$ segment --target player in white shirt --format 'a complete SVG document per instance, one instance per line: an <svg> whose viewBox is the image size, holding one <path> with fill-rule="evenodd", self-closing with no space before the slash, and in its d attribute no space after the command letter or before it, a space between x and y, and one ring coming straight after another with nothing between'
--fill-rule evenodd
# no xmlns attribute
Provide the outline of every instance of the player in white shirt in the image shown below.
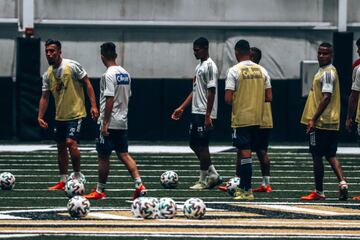
<svg viewBox="0 0 360 240"><path fill-rule="evenodd" d="M96 144L96 149L98 153L98 182L96 190L84 196L88 199L101 199L106 198L105 188L109 172L110 156L114 149L118 157L125 165L134 180L135 190L133 195L133 199L145 195L146 189L141 179L140 174L135 161L128 153L127 123L127 119L129 98L131 94L131 81L130 74L123 68L116 63L116 56L117 58L115 43L108 42L101 45L101 57L103 64L107 67L107 71L102 75L100 82L100 116L98 122L100 126L100 130L99 137Z"/></svg>
<svg viewBox="0 0 360 240"><path fill-rule="evenodd" d="M190 135L190 148L193 150L200 162L200 176L198 181L192 186L189 188L198 190L205 189L210 189L222 183L222 180L212 163L209 151L209 144L210 134L213 129L213 123L217 116L217 103L218 73L216 65L209 56L208 47L209 49L209 43L206 38L200 37L193 42L194 57L200 61L195 70L195 75L193 78L193 90L179 107L175 109L171 117L174 120L178 120L181 118L185 108L191 103L191 121L189 133Z"/></svg>

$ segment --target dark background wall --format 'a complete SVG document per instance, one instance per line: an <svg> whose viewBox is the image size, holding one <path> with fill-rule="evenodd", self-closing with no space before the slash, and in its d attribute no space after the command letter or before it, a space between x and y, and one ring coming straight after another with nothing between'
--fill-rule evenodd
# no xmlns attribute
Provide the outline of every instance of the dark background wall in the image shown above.
<svg viewBox="0 0 360 240"><path fill-rule="evenodd" d="M178 121L171 120L170 116L173 111L185 98L191 90L192 86L191 79L180 80L178 79L133 79L132 84L132 95L129 108L129 140L135 140L158 141L167 141L188 140L188 128L190 112L190 107L185 113L182 120ZM272 80L273 96L272 106L273 110L274 126L271 137L271 141L305 141L306 137L304 133L306 127L300 124L300 119L306 99L301 97L301 84L299 79L294 80ZM14 120L11 113L14 105L12 101L13 95L11 90L14 86L10 78L1 79L0 96L0 108L6 113L5 117L0 118L0 139L13 139L15 135L11 127ZM215 123L214 141L230 141L231 134L230 121L231 107L226 105L224 101L224 80L219 80L219 95L218 118ZM21 132L18 132L17 138L20 140L31 140L52 139L52 132L48 130L43 130L35 124L31 130L36 133L32 138L27 134L23 139ZM83 123L82 135L82 139L87 140L95 139L97 126L88 116ZM50 130L53 126L54 110L53 100L51 99L46 116L50 124ZM340 138L341 141L347 141L352 140L351 136L342 128ZM98 100L99 97L99 79L91 79ZM38 103L40 95L32 95L29 101ZM37 116L37 109L35 106L32 113L24 113L30 114L33 118ZM20 127L17 131L25 131L28 133L29 131ZM346 110L346 101L342 105L343 110ZM27 105L25 98L21 104ZM87 98L87 108L89 111L89 102ZM41 86L40 82L34 86ZM21 91L28 91L26 88Z"/></svg>

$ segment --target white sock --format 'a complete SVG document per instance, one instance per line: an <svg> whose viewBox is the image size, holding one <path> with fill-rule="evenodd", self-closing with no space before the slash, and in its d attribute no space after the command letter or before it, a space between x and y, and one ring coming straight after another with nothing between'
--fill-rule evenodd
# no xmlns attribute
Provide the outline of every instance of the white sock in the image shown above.
<svg viewBox="0 0 360 240"><path fill-rule="evenodd" d="M99 193L103 193L105 190L106 184L102 183L97 183L97 186L96 191Z"/></svg>
<svg viewBox="0 0 360 240"><path fill-rule="evenodd" d="M316 190L316 193L321 196L324 196L324 191L320 191Z"/></svg>
<svg viewBox="0 0 360 240"><path fill-rule="evenodd" d="M135 178L134 181L135 188L138 188L142 183L141 177L137 177L139 178Z"/></svg>
<svg viewBox="0 0 360 240"><path fill-rule="evenodd" d="M347 182L343 180L344 181L341 181L339 182L339 186L347 186Z"/></svg>
<svg viewBox="0 0 360 240"><path fill-rule="evenodd" d="M60 181L66 183L67 181L67 179L68 175L66 174L61 174L60 177Z"/></svg>
<svg viewBox="0 0 360 240"><path fill-rule="evenodd" d="M200 179L199 180L203 182L206 182L206 178L208 174L208 171L206 170L200 170Z"/></svg>
<svg viewBox="0 0 360 240"><path fill-rule="evenodd" d="M265 186L270 185L270 176L263 176L262 179L262 185Z"/></svg>
<svg viewBox="0 0 360 240"><path fill-rule="evenodd" d="M209 175L214 175L218 176L219 175L214 166L215 165L210 165L208 169L208 170Z"/></svg>

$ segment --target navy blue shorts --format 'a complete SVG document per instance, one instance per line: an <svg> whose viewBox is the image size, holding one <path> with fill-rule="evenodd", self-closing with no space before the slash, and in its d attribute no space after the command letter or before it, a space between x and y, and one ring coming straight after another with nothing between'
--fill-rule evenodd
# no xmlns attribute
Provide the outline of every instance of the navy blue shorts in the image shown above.
<svg viewBox="0 0 360 240"><path fill-rule="evenodd" d="M62 121L55 121L54 136L55 140L57 143L64 142L69 138L74 140L78 142L78 141L80 137L80 131L81 127L82 119L74 119L76 120Z"/></svg>
<svg viewBox="0 0 360 240"><path fill-rule="evenodd" d="M203 145L208 145L213 128L211 129L206 129L204 124L205 120L205 115L199 114L191 114L191 121L189 129L190 140L190 144L193 143ZM213 119L213 123L214 125L214 121Z"/></svg>
<svg viewBox="0 0 360 240"><path fill-rule="evenodd" d="M251 150L251 147L256 139L256 135L259 128L259 126L250 126L246 127L242 127L233 129L233 136L232 134L233 146L234 146L239 150Z"/></svg>
<svg viewBox="0 0 360 240"><path fill-rule="evenodd" d="M332 157L336 156L337 149L338 135L338 131L325 130L317 129L316 128L310 132L309 137L309 150L312 155L319 157Z"/></svg>
<svg viewBox="0 0 360 240"><path fill-rule="evenodd" d="M251 145L251 150L252 152L256 152L261 150L268 151L270 133L271 129L269 128L259 128L254 137L255 138Z"/></svg>
<svg viewBox="0 0 360 240"><path fill-rule="evenodd" d="M108 130L109 134L108 136L103 136L99 131L99 136L96 140L96 149L99 155L110 156L113 150L117 152L123 153L127 153L128 151L128 134L127 130L114 129L110 129Z"/></svg>

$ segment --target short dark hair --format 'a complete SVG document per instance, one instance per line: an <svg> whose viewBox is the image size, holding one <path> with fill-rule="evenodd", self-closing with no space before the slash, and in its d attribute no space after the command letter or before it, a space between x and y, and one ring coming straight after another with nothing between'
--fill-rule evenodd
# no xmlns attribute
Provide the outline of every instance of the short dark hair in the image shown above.
<svg viewBox="0 0 360 240"><path fill-rule="evenodd" d="M242 39L238 41L235 46L235 51L236 51L241 54L243 55L251 53L250 52L250 45L248 41L243 39Z"/></svg>
<svg viewBox="0 0 360 240"><path fill-rule="evenodd" d="M208 48L209 46L209 42L206 38L202 37L201 37L197 39L193 42L194 47L195 46L197 46L201 48Z"/></svg>
<svg viewBox="0 0 360 240"><path fill-rule="evenodd" d="M260 62L262 55L262 53L260 49L256 47L251 47L250 50L252 58L252 61L258 64Z"/></svg>
<svg viewBox="0 0 360 240"><path fill-rule="evenodd" d="M117 56L116 51L116 47L114 43L112 42L105 42L100 46L101 50L101 53L105 58L110 59L115 59Z"/></svg>
<svg viewBox="0 0 360 240"><path fill-rule="evenodd" d="M360 47L360 38L358 39L357 39L356 43L357 47Z"/></svg>
<svg viewBox="0 0 360 240"><path fill-rule="evenodd" d="M59 50L60 49L61 51L61 44L59 40L49 39L47 39L45 43L45 47L46 47L53 44L57 46Z"/></svg>
<svg viewBox="0 0 360 240"><path fill-rule="evenodd" d="M332 48L332 44L328 42L323 42L318 46L321 47Z"/></svg>

